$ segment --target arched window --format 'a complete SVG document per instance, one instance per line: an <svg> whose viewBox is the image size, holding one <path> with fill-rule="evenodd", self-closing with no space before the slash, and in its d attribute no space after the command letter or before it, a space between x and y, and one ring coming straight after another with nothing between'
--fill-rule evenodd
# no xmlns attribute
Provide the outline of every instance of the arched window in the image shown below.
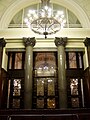
<svg viewBox="0 0 90 120"><path fill-rule="evenodd" d="M40 4L34 4L32 5L31 5L27 7L26 7L21 10L14 16L9 25L8 28L26 28L27 27L24 21L24 19L26 16L29 10L37 10L39 5ZM52 2L53 8L54 10L59 11L63 11L65 16L66 21L65 28L82 28L81 24L77 17L68 9L64 7L57 4L53 4Z"/></svg>

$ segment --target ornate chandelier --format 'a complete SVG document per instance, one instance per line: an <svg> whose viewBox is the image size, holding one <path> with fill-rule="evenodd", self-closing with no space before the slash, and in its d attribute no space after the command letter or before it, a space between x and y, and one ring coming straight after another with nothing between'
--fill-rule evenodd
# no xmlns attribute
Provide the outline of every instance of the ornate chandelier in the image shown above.
<svg viewBox="0 0 90 120"><path fill-rule="evenodd" d="M24 20L26 24L30 29L36 33L43 35L45 35L45 38L47 38L47 35L54 34L59 31L59 30L65 26L66 20L65 20L63 11L58 11L53 9L53 7L50 2L50 0L41 0L41 5L40 3L39 9L33 10L29 10L27 16Z"/></svg>

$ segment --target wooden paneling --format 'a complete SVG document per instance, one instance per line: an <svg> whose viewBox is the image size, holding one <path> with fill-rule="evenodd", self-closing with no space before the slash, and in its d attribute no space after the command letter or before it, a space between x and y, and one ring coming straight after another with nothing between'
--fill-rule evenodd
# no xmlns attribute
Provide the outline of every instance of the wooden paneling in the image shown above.
<svg viewBox="0 0 90 120"><path fill-rule="evenodd" d="M1 75L2 85L2 89L1 93L2 91L1 102L1 108L6 108L7 106L7 96L8 92L7 94L8 90L8 86L6 85L8 85L7 76L7 72L3 69L1 69Z"/></svg>
<svg viewBox="0 0 90 120"><path fill-rule="evenodd" d="M64 110L58 110L60 109L56 110L26 110L22 109L24 110L0 110L0 120L90 120L90 109L72 109L68 110L70 109Z"/></svg>
<svg viewBox="0 0 90 120"><path fill-rule="evenodd" d="M1 69L2 61L2 47L0 47L0 107L1 109L1 104L2 92L2 73Z"/></svg>
<svg viewBox="0 0 90 120"><path fill-rule="evenodd" d="M3 51L3 47L5 47L6 43L4 39L5 38L0 38L0 107L1 109L2 99L2 82L3 84L2 79L3 81L2 76L2 68L1 70L2 64L2 59Z"/></svg>
<svg viewBox="0 0 90 120"><path fill-rule="evenodd" d="M66 70L66 76L72 78L72 77L75 78L73 77L77 78L79 77L80 78L84 77L83 76L83 69L68 69L70 70Z"/></svg>
<svg viewBox="0 0 90 120"><path fill-rule="evenodd" d="M82 113L84 114L80 114L78 115L79 119L80 120L90 120L90 113Z"/></svg>
<svg viewBox="0 0 90 120"><path fill-rule="evenodd" d="M24 70L20 69L14 69L12 70L8 70L8 74L9 76L7 77L12 78L24 78L25 75Z"/></svg>
<svg viewBox="0 0 90 120"><path fill-rule="evenodd" d="M35 116L32 115L11 115L9 119L14 120L42 120L42 117L40 116L35 115L37 116L33 115Z"/></svg>
<svg viewBox="0 0 90 120"><path fill-rule="evenodd" d="M8 116L0 115L0 120L8 120Z"/></svg>
<svg viewBox="0 0 90 120"><path fill-rule="evenodd" d="M77 120L77 115L71 114L61 114L57 115L57 114L54 116L52 115L48 116L50 115L45 116L45 120Z"/></svg>
<svg viewBox="0 0 90 120"><path fill-rule="evenodd" d="M85 106L88 108L90 108L90 67L88 67L84 72L84 76L85 78L83 84L84 82L84 93L85 99L86 103L85 101Z"/></svg>

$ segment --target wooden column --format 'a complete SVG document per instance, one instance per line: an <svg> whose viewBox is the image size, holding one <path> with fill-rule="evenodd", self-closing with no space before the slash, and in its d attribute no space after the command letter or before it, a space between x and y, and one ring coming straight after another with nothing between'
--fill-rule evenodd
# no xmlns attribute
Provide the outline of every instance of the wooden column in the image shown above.
<svg viewBox="0 0 90 120"><path fill-rule="evenodd" d="M5 38L0 38L0 109L1 107L2 102L1 104L2 100L3 88L3 83L2 80L3 82L2 75L2 59L3 51L3 47L5 47L6 43L4 39Z"/></svg>
<svg viewBox="0 0 90 120"><path fill-rule="evenodd" d="M89 68L90 66L90 38L86 38L84 42L84 43L87 48L88 58Z"/></svg>
<svg viewBox="0 0 90 120"><path fill-rule="evenodd" d="M59 108L63 109L61 108L67 108L67 85L66 76L65 61L66 61L65 56L65 49L64 48L66 44L67 38L61 38L63 37L59 38L55 38L55 45L57 46L58 52L58 83L59 97Z"/></svg>
<svg viewBox="0 0 90 120"><path fill-rule="evenodd" d="M33 76L32 78L33 74L33 48L36 42L35 38L24 38L24 41L26 49L25 64L25 76L24 91L24 108L27 109L31 109L32 107L32 84Z"/></svg>
<svg viewBox="0 0 90 120"><path fill-rule="evenodd" d="M85 94L84 92L85 96L85 98L86 104L85 102L86 107L90 108L90 38L86 38L84 42L85 46L87 47L88 59L89 66L85 71L85 75L84 86L84 90Z"/></svg>

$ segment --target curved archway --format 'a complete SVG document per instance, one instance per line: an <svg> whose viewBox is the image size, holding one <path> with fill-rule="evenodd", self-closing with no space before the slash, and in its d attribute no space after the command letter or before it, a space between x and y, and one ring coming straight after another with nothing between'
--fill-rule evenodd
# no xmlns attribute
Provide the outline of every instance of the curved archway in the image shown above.
<svg viewBox="0 0 90 120"><path fill-rule="evenodd" d="M21 0L16 0L14 3L9 6L3 15L0 21L0 27L1 29L8 28L8 26L10 22L16 13L18 12L23 8L29 5L34 4L40 2L37 0L25 0L19 1ZM90 22L87 15L86 14L83 10L78 4L71 0L68 1L66 0L61 1L63 0L51 0L51 2L62 5L63 6L67 8L76 15L80 22L83 28L89 28L90 26Z"/></svg>

